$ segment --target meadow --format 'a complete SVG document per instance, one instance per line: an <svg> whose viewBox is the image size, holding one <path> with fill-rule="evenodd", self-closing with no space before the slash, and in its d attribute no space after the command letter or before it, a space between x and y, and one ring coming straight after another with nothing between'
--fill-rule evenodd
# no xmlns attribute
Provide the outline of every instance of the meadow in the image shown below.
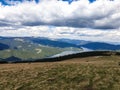
<svg viewBox="0 0 120 90"><path fill-rule="evenodd" d="M26 63L8 64L0 64L0 90L120 90L120 64L119 66L120 61L120 57L115 55L110 55L112 56L95 56L83 58L75 58L63 61L55 62L48 62L30 63Z"/></svg>

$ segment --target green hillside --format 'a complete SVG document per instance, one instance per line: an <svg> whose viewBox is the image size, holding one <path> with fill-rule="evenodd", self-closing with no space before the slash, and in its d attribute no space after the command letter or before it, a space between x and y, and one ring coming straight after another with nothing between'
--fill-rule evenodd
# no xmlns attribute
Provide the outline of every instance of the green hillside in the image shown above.
<svg viewBox="0 0 120 90"><path fill-rule="evenodd" d="M35 59L44 58L52 56L56 54L58 54L65 51L70 50L75 51L79 51L82 49L78 48L73 48L69 47L63 48L57 47L47 46L35 43L32 42L23 38L4 38L6 39L1 39L0 42L1 43L8 45L9 45L10 48L9 49L1 50L0 51L0 58L1 58L0 60L5 59L9 57L14 56L19 58L23 60L28 60Z"/></svg>

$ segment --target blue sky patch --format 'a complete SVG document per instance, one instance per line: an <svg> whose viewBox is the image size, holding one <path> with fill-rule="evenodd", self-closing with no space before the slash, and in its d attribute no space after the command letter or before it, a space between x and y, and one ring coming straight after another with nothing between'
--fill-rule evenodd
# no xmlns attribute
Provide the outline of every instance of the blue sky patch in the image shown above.
<svg viewBox="0 0 120 90"><path fill-rule="evenodd" d="M89 0L90 3L92 3L96 1L97 0Z"/></svg>

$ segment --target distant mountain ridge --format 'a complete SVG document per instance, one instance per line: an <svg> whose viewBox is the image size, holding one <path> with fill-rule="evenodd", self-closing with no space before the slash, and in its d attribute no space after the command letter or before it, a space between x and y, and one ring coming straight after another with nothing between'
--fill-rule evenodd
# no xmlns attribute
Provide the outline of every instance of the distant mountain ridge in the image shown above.
<svg viewBox="0 0 120 90"><path fill-rule="evenodd" d="M82 45L92 42L90 41L81 40L71 39L67 39L61 38L63 39L56 39L59 41L69 43L77 45Z"/></svg>
<svg viewBox="0 0 120 90"><path fill-rule="evenodd" d="M23 39L25 41L32 42L34 45L34 43L46 46L56 47L61 48L73 47L78 48L84 47L82 48L88 48L89 51L89 49L92 50L120 50L120 45L118 45L102 42L96 42L81 40L67 39L62 38L64 39L53 39L40 37L15 37L17 38ZM16 38L14 37L0 37L1 41L3 39L11 39Z"/></svg>
<svg viewBox="0 0 120 90"><path fill-rule="evenodd" d="M96 42L92 42L84 45L81 46L91 49L96 50L120 50L120 45L115 45L106 43Z"/></svg>
<svg viewBox="0 0 120 90"><path fill-rule="evenodd" d="M120 50L120 45L117 45L103 42L95 42L89 41L79 40L75 40L71 39L73 40L69 39L71 40L67 39L58 39L58 41L64 42L71 43L78 46L79 47L83 47L93 50Z"/></svg>
<svg viewBox="0 0 120 90"><path fill-rule="evenodd" d="M9 48L9 46L5 44L1 43L0 44L0 50L10 49Z"/></svg>
<svg viewBox="0 0 120 90"><path fill-rule="evenodd" d="M41 38L37 37L39 38L27 38L30 40L34 43L36 43L49 46L56 47L64 48L69 47L74 47L79 48L83 47L93 50L120 50L120 45L116 45L103 42L95 42L82 40L78 40L66 39L54 39L54 40L46 38Z"/></svg>
<svg viewBox="0 0 120 90"><path fill-rule="evenodd" d="M71 47L76 47L81 48L79 46L71 43L66 42L62 42L58 40L53 40L46 38L41 38L37 37L39 38L27 38L30 40L35 43L36 43L49 46L58 47L62 48Z"/></svg>

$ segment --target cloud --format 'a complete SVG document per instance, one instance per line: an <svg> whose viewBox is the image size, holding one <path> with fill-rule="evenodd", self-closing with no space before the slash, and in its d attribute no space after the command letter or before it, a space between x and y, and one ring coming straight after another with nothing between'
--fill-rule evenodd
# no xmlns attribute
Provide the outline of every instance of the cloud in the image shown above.
<svg viewBox="0 0 120 90"><path fill-rule="evenodd" d="M35 26L33 27L29 26L25 26L27 27L22 27L18 29L10 27L9 28L11 29L7 30L7 28L2 27L0 31L1 36L22 37L28 37L32 36L37 37L44 37L57 39L64 38L71 39L84 40L100 42L108 42L108 43L112 42L116 42L120 44L120 37L119 39L120 35L120 29L108 30L94 29L84 28L80 28L64 27L60 27L48 26L50 27L46 26Z"/></svg>
<svg viewBox="0 0 120 90"><path fill-rule="evenodd" d="M34 2L25 2L13 5L14 6L5 6L1 5L0 8L0 22L1 26L6 26L6 23L8 26L8 22L13 25L30 26L48 25L59 26L77 27L82 28L86 28L105 29L115 29L120 27L120 1L118 0L111 1L107 0L98 0L93 3L89 3L89 1L87 0L82 0L74 2L73 1L70 5L66 2L54 0L40 0L42 1L37 4Z"/></svg>
<svg viewBox="0 0 120 90"><path fill-rule="evenodd" d="M95 2L91 3L87 0L82 0L70 3L69 5L68 2L64 2L55 0L41 0L41 2L37 3L33 1L29 2L25 2L17 4L11 5L13 6L8 6L0 5L0 36L21 36L19 37L28 36L42 37L55 38L62 38L75 39L86 40L95 41L114 42L119 42L120 40L120 1L118 0L111 1L107 0L96 0Z"/></svg>

